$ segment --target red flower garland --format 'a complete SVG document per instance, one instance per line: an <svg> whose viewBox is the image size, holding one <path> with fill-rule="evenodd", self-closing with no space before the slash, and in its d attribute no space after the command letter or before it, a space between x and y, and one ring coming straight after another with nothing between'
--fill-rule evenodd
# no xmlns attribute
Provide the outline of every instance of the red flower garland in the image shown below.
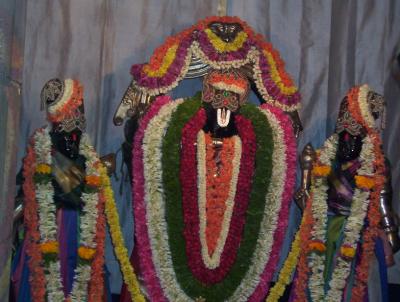
<svg viewBox="0 0 400 302"><path fill-rule="evenodd" d="M91 269L92 267L91 278L88 286L89 290L88 299L89 302L96 302L101 301L104 295L104 275L103 277L104 267L105 233L105 229L106 221L104 213L105 201L105 197L103 192L99 192L99 201L97 207L99 213L97 221L96 236L96 240L97 246L95 258L93 259Z"/></svg>
<svg viewBox="0 0 400 302"><path fill-rule="evenodd" d="M222 169L217 177L214 176L218 167L214 159L214 149L212 145L212 138L210 133L205 134L206 148L206 218L206 239L209 255L212 256L214 252L221 234L224 215L227 207L225 203L228 198L230 189L229 183L231 181L233 166L232 162L234 157L235 149L235 143L233 137L223 139L223 147L220 154Z"/></svg>
<svg viewBox="0 0 400 302"><path fill-rule="evenodd" d="M289 210L295 185L296 169L296 138L295 138L290 119L283 111L268 104L262 104L261 109L267 110L274 114L280 125L283 131L286 148L285 155L286 168L284 188L281 199L281 207L278 215L279 215L276 228L273 235L273 244L271 248L271 252L267 264L261 277L262 283L261 281L251 297L250 301L258 301L269 289L269 285L278 264L280 253L288 224Z"/></svg>
<svg viewBox="0 0 400 302"><path fill-rule="evenodd" d="M152 260L152 253L146 217L146 206L144 200L145 191L144 184L145 181L143 171L144 168L142 143L146 129L151 119L158 114L159 110L165 105L172 100L169 96L158 96L140 122L139 127L135 134L134 141L133 158L132 156L133 175L134 173L132 188L132 204L135 217L135 236L140 242L135 246L130 260L131 264L135 267L135 271L142 272L141 276L144 280L149 297L155 301L166 301L160 282L157 275L155 266ZM127 291L123 287L123 292Z"/></svg>
<svg viewBox="0 0 400 302"><path fill-rule="evenodd" d="M362 250L360 263L356 269L355 285L352 289L352 301L363 301L365 294L368 278L368 274L369 266L374 255L375 239L378 235L378 232L381 216L379 209L379 203L380 193L384 185L384 176L385 166L383 153L381 148L382 142L379 133L368 125L361 114L361 110L359 106L359 95L360 87L355 87L350 90L348 94L348 105L350 114L367 130L367 135L370 136L373 143L375 160L374 161L375 173L374 178L375 186L370 195L370 202L368 210L367 217L369 224L365 231L363 237L364 241L362 245Z"/></svg>
<svg viewBox="0 0 400 302"><path fill-rule="evenodd" d="M313 196L311 195L308 199L306 205L303 215L303 222L300 227L300 244L301 254L299 259L298 264L297 276L294 283L294 289L293 293L294 297L294 301L299 302L307 302L307 289L308 277L310 270L308 263L308 254L310 250L309 243L311 240L311 234L312 228L314 221L311 208L312 204Z"/></svg>
<svg viewBox="0 0 400 302"><path fill-rule="evenodd" d="M31 141L28 147L26 156L24 161L23 174L25 180L23 186L25 206L24 213L24 223L27 229L26 233L27 255L29 256L28 265L30 273L30 285L32 301L45 301L46 290L45 285L46 284L44 271L42 265L43 260L39 245L40 237L38 219L37 213L39 212L35 198L35 187L33 179L35 171L35 154L33 146L35 142Z"/></svg>
<svg viewBox="0 0 400 302"><path fill-rule="evenodd" d="M232 219L225 245L221 257L220 266L215 269L209 269L203 264L201 253L201 245L199 233L199 216L197 186L196 148L195 143L197 138L197 134L204 125L206 116L203 108L184 126L182 133L182 148L181 167L186 167L180 171L180 177L182 188L182 196L185 228L184 233L186 244L186 252L188 259L188 265L195 277L205 284L214 284L220 282L225 276L234 262L236 257L236 252L241 240L241 235L243 230L251 186L251 181L254 168L254 160L256 147L255 140L255 135L250 121L239 115L235 115L235 121L242 143L242 155L233 212L235 217Z"/></svg>
<svg viewBox="0 0 400 302"><path fill-rule="evenodd" d="M35 158L34 143L32 139L27 149L27 154L24 161L23 171L24 181L23 187L25 204L24 215L24 223L27 229L26 234L27 254L29 257L28 264L30 275L29 281L30 283L32 301L45 301L46 297L46 282L44 270L42 265L44 260L40 248L40 239L38 209L35 190L35 186L33 178L35 171ZM104 281L103 277L104 257L105 224L104 209L104 197L102 197L98 205L99 216L97 223L96 234L97 250L96 255L92 263L91 279L89 283L89 301L100 301L99 297L103 296L104 290ZM43 131L42 128L37 131Z"/></svg>

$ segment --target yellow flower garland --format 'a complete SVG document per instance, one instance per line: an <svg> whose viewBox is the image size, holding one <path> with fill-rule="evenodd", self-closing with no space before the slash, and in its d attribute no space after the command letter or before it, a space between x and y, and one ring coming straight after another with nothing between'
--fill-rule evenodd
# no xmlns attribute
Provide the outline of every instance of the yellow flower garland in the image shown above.
<svg viewBox="0 0 400 302"><path fill-rule="evenodd" d="M292 244L290 252L279 274L278 279L276 283L269 292L266 302L274 302L278 301L283 294L287 285L289 284L291 275L297 265L300 252L300 234L299 236L300 231L298 231L295 236L295 239Z"/></svg>
<svg viewBox="0 0 400 302"><path fill-rule="evenodd" d="M205 31L210 41L214 47L218 52L222 52L235 51L242 47L248 36L247 35L244 31L239 32L236 37L232 42L225 42L209 29L207 28Z"/></svg>
<svg viewBox="0 0 400 302"><path fill-rule="evenodd" d="M297 87L294 86L288 87L283 84L280 78L279 72L277 67L276 64L275 60L270 52L263 50L264 54L271 68L270 70L271 74L271 76L273 80L284 94L289 95L294 93L297 91Z"/></svg>
<svg viewBox="0 0 400 302"><path fill-rule="evenodd" d="M176 55L176 52L178 48L178 47L177 43L168 49L163 59L161 66L156 70L151 69L150 65L145 65L143 69L148 76L155 77L160 77L164 76L170 66L174 60Z"/></svg>
<svg viewBox="0 0 400 302"><path fill-rule="evenodd" d="M130 263L127 249L126 249L120 226L119 217L111 187L110 180L106 172L106 168L103 166L100 168L104 194L105 198L105 211L108 223L116 257L120 264L124 281L131 295L132 301L144 302L146 301L140 290L138 280L133 268Z"/></svg>

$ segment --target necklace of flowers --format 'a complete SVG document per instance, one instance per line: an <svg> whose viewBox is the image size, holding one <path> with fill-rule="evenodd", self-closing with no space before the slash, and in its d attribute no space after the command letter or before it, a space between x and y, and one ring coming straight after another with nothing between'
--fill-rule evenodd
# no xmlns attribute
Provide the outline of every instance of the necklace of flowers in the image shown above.
<svg viewBox="0 0 400 302"><path fill-rule="evenodd" d="M385 159L381 148L382 142L379 133L375 128L374 121L367 99L368 94L371 90L365 83L364 85L352 88L347 95L349 102L349 113L366 129L367 134L370 138L373 146L374 158L373 167L374 165L374 180L373 184L374 188L371 192L370 197L370 205L368 211L368 227L363 234L363 244L362 244L360 261L357 267L354 284L351 295L352 301L363 301L367 284L369 266L374 255L375 239L378 235L377 231L380 227L381 215L379 208L380 197L380 193L384 185Z"/></svg>
<svg viewBox="0 0 400 302"><path fill-rule="evenodd" d="M337 301L338 297L341 297L346 284L347 277L349 276L352 261L356 254L356 250L364 224L370 200L369 196L371 189L374 185L373 175L374 171L374 160L373 145L370 137L366 136L363 140L363 146L360 155L361 166L357 171L355 178L356 186L353 196L351 205L350 214L345 223L343 241L339 250L339 255L333 268L332 276L329 282L329 288L326 294L324 288L324 276L323 278L326 246L327 210L328 212L327 199L328 184L327 178L331 171L331 162L335 159L337 148L338 138L335 134L327 140L318 156L317 164L313 169L314 183L312 191L314 197L312 201L311 209L314 222L311 233L311 240L309 244L309 248L311 252L309 256L309 265L311 272L309 283L310 294L313 301L327 300L328 301Z"/></svg>
<svg viewBox="0 0 400 302"><path fill-rule="evenodd" d="M233 139L224 139L220 156L222 161L222 171L216 175L215 169L217 165L213 159L213 154L212 139L210 135L205 133L201 130L197 136L198 183L200 231L201 252L203 261L209 269L219 267L221 255L227 238L232 215L237 184L242 150L241 142L238 136L234 136ZM224 214L221 215L221 207ZM212 199L212 205L209 203Z"/></svg>
<svg viewBox="0 0 400 302"><path fill-rule="evenodd" d="M138 228L136 232L140 242L150 242L143 246L139 245L139 253L144 256L139 260L147 270L143 270L143 277L146 281L146 287L150 297L159 300L169 299L176 300L202 296L213 297L224 295L227 297L231 296L220 291L212 292L206 288L198 285L193 289L186 289L187 276L185 273L185 280L181 280L182 272L174 270L175 265L172 261L168 246L176 242L176 236L164 236L167 232L167 225L165 225L165 212L175 212L164 208L163 203L158 202L162 200L162 183L160 182L164 175L160 175L161 171L166 173L175 170L174 175L179 175L179 169L172 169L171 164L177 160L165 161L157 147L163 139L162 147L164 152L170 150L170 146L177 149L179 155L179 143L175 144L168 135L172 134L181 133L180 128L175 125L180 118L190 120L184 127L188 129L199 123L203 126L204 118L204 110L199 110L192 122L190 118L197 110L186 112L189 107L197 107L197 103L185 102L181 105L175 102L160 109L161 102L156 101L150 109L151 115L144 118L148 127L139 128L140 136L135 136L135 142L143 141L143 143L135 144L135 151L143 150L139 153L135 152L138 156L133 164L139 169L133 169L138 173L135 179L142 184L135 187L135 211L138 220ZM280 218L274 226L277 230L273 236L275 240L273 247L264 245L272 242L271 234L267 232L262 233L262 246L256 249L252 262L250 275L245 277L246 281L241 282L240 286L235 289L231 284L223 284L231 287L230 291L235 291L232 297L233 301L261 300L266 291L265 285L272 276L271 269L266 268L263 272L264 265L259 265L260 259L264 258L263 263L268 262L267 267L275 267L274 263L277 258L280 245L276 243L283 234L281 230L285 229L283 221L287 221L287 206L285 206L284 218L279 211ZM294 139L284 136L284 139L277 139L276 143L287 144L288 148L285 153L283 149L277 147L277 155L286 154L286 158L288 167L293 167L295 158ZM285 204L290 201L291 189L295 178L291 176L286 183L284 192L276 193L278 200L281 194L285 196ZM265 143L271 140L270 136L265 137L267 130L260 126L265 124L257 120L257 136ZM277 127L290 126L289 122L283 119L284 113L277 116ZM259 110L250 106L242 113L249 117ZM196 142L197 135L201 127L196 126L189 131L193 133L193 142ZM286 165L279 169L273 169L281 172L274 176L281 178L283 171L294 171L294 169L285 169ZM267 214L277 218L275 205L273 211L269 207L265 209ZM158 182L151 185L145 185L144 179ZM178 177L165 177L164 181L175 181ZM174 110L180 111L176 117L170 117ZM264 286L256 286L254 278L258 280ZM290 133L290 129L284 127L286 131L282 130L282 134ZM165 134L165 130L168 125L172 129ZM170 193L168 188L164 187L164 194ZM158 162L163 162L163 168L158 167ZM266 195L262 194L260 198L262 203ZM255 286L257 287L256 293L252 294ZM243 122L250 123L247 119L243 118ZM171 232L177 234L176 228ZM144 196L151 193L151 197ZM193 170L196 171L196 162ZM249 145L247 141L243 146ZM185 124L182 120L179 124ZM167 168L166 162L170 163ZM147 221L140 221L147 218ZM265 255L268 249L268 256ZM289 144L288 140L294 144ZM165 157L170 158L169 154ZM196 151L193 156L196 157ZM153 160L146 160L152 158ZM199 260L201 261L201 254ZM183 292L187 293L189 297Z"/></svg>
<svg viewBox="0 0 400 302"><path fill-rule="evenodd" d="M84 301L87 299L88 285L92 273L91 264L96 254L97 241L96 243L97 222L99 215L98 209L99 197L100 175L99 168L101 164L97 155L90 143L88 138L84 133L81 139L79 153L86 159L85 178L85 189L81 197L84 206L80 220L80 245L78 249L79 260L75 271L75 275L71 293L65 298L60 274L59 245L57 238L56 207L54 201L54 189L51 182L52 178L51 172L52 158L51 154L52 150L51 140L48 129L44 128L37 131L34 135L34 152L36 165L33 179L35 186L35 194L37 206L37 212L39 217L38 226L40 235L39 246L44 262L43 262L47 296L50 301Z"/></svg>

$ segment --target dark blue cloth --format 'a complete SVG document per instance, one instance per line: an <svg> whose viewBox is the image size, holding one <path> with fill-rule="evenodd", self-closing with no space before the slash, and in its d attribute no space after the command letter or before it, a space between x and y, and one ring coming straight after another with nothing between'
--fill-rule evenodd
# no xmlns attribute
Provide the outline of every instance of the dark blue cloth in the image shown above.
<svg viewBox="0 0 400 302"><path fill-rule="evenodd" d="M378 239L375 239L375 254L377 258L379 267L380 280L381 286L381 294L382 302L388 302L388 284L387 273L387 269L383 244L382 240L380 238L376 238Z"/></svg>

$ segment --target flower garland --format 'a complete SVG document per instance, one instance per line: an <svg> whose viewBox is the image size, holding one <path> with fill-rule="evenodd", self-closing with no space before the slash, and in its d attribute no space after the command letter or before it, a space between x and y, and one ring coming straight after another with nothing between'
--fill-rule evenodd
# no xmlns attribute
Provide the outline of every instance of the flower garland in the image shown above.
<svg viewBox="0 0 400 302"><path fill-rule="evenodd" d="M159 111L159 109L172 100L167 96L161 96L156 98L152 105L149 109L146 114L141 120L137 131L134 138L133 159L132 165L135 177L133 177L133 194L132 198L134 201L133 206L135 218L135 235L141 244L137 244L138 254L142 256L143 261L140 262L141 270L143 273L142 277L146 285L146 289L150 297L155 301L164 301L160 283L155 272L155 268L152 259L152 251L150 247L150 240L148 236L148 227L146 221L146 211L144 201L145 190L144 192L143 157L143 153L142 144L145 130L147 127L149 122Z"/></svg>
<svg viewBox="0 0 400 302"><path fill-rule="evenodd" d="M257 214L246 223L236 260L227 276L220 282L207 287L187 273L187 264L180 265L181 261L187 258L184 246L185 239L181 234L186 233L182 216L175 214L183 212L182 203L175 201L180 195L175 184L179 179L179 171L175 167L177 162L175 158L179 153L179 134L185 125L195 131L192 140L196 143L198 133L205 121L204 111L199 109L200 102L177 102L162 104L158 99L150 109L150 115L144 117L135 137L134 164L134 191L137 245L142 276L150 299L156 301L172 300L176 301L197 299L218 300L246 301L259 284L265 282L265 276L265 260L269 257L274 267L277 253L277 245L273 242L270 232L274 232L275 241L281 237L282 232L275 232L283 223L274 225L271 230L264 230L259 234L266 238L252 248L249 242L257 242L253 227L247 228L247 224L259 221L262 226L261 219L269 219L283 215L278 206L275 212L264 206L268 186L261 184L260 180L269 180L270 176L256 177L251 196L256 196L260 203L251 202L249 206L264 210L260 212L249 209L246 215ZM272 122L265 116L263 121L254 120L254 113L259 112L257 116L262 117L264 113L255 107L246 105L241 114L249 115L256 126L257 141L268 146L272 139L264 134L269 133L264 127ZM256 156L258 162L256 171L265 173L265 159L272 158L259 150ZM270 244L270 251L262 263L256 258L267 250L265 244ZM238 289L239 285L249 289L244 293ZM249 273L243 275L248 265L252 268ZM260 188L264 188L264 193L254 195ZM237 115L235 121L240 125L241 116ZM289 152L280 153L288 159ZM247 145L240 135L243 147ZM179 259L177 252L184 257ZM169 202L162 202L165 197ZM259 265L262 270L254 268ZM194 217L199 217L198 211ZM182 147L186 144L183 140ZM178 231L177 226L183 231ZM158 167L161 162L162 168Z"/></svg>
<svg viewBox="0 0 400 302"><path fill-rule="evenodd" d="M199 131L197 138L198 193L199 197L200 240L201 244L201 252L203 261L207 267L213 269L219 266L222 252L222 248L225 244L233 211L234 200L238 178L242 148L240 139L236 136L231 139L224 139L223 146L220 156L222 161L221 165L223 168L219 175L215 177L217 167L213 157L212 139L210 135L205 135L203 131ZM212 205L209 201L212 200Z"/></svg>
<svg viewBox="0 0 400 302"><path fill-rule="evenodd" d="M312 228L311 235L310 249L316 252L310 254L309 259L309 265L311 269L311 274L309 284L310 294L313 301L317 301L322 300L325 295L324 284L324 278L323 274L325 266L325 241L327 221L327 216L328 206L326 201L328 188L327 176L331 170L330 166L336 155L336 152L338 139L337 135L334 135L328 139L327 139L319 155L318 164L315 168L315 182L312 190L314 199L313 199L311 209L314 223Z"/></svg>
<svg viewBox="0 0 400 302"><path fill-rule="evenodd" d="M370 198L370 205L368 209L367 218L369 224L363 235L363 242L360 262L356 269L355 284L352 289L352 299L355 301L362 301L364 297L367 283L369 266L374 255L375 238L378 236L378 232L381 216L379 209L379 203L380 193L383 188L384 182L385 163L383 153L381 148L382 142L379 134L374 125L374 120L368 106L367 97L370 90L367 84L351 89L348 94L349 110L350 114L366 129L367 133L373 145L374 162L372 163L375 170L373 175L374 187L371 191Z"/></svg>
<svg viewBox="0 0 400 302"><path fill-rule="evenodd" d="M104 212L105 202L105 198L104 193L102 190L99 194L99 201L97 206L97 210L99 214L97 221L96 243L97 241L96 254L92 262L92 274L89 282L89 286L88 301L93 302L101 301L103 297L104 291L104 281L103 277L104 263L105 262L104 255L105 250L106 222L106 218Z"/></svg>
<svg viewBox="0 0 400 302"><path fill-rule="evenodd" d="M71 292L65 299L60 276L60 263L58 258L59 246L57 239L56 208L53 200L54 194L54 189L51 183L51 141L48 129L44 128L36 131L33 137L32 147L28 148L28 157L31 162L27 161L24 168L26 177L24 185L25 195L32 193L27 199L27 217L26 221L29 241L28 254L32 256L29 265L32 276L31 281L32 295L33 301L42 301L47 292L48 299L60 301L66 300L73 301L86 300L88 283L91 277L91 261L95 254L95 249L98 243L95 239L98 216L98 199L97 192L99 187L86 184L86 192L82 193L82 200L85 205L80 225L80 240L81 244L78 250L80 260L75 270L75 277ZM79 153L86 158L86 175L96 178L99 161L93 149L89 144L87 136L82 136ZM44 259L44 268L40 265ZM35 173L29 172L32 168Z"/></svg>
<svg viewBox="0 0 400 302"><path fill-rule="evenodd" d="M201 296L208 300L224 300L228 299L237 300L241 299L237 296L230 297L240 283L247 268L251 263L251 257L254 251L257 236L254 236L254 232L261 223L260 219L264 213L259 211L264 208L264 198L269 184L262 183L270 177L260 177L260 173L264 173L269 170L266 159L270 159L266 149L260 148L257 152L257 169L255 172L253 188L262 188L256 198L251 203L246 213L252 213L246 219L246 224L242 236L230 242L236 244L240 240L241 244L236 255L236 260L226 276L220 282L208 287L198 282L196 278L187 279L187 275L193 270L177 275L179 284L185 289L190 290L190 297L196 297ZM243 148L242 154L241 173L247 170L251 171L249 164L252 164L253 160L246 159L248 151L244 148L254 148L254 134L251 135L253 126L248 119L237 115L235 118L235 123L238 128ZM255 107L251 107L251 113L257 117L254 121L257 126L257 132L259 145L264 147L266 142L271 140L270 133L271 130L266 127L268 123L259 110ZM179 132L180 127L175 127L175 119L167 133L165 152L166 159L165 163L167 171L172 171L171 175L164 177L169 180L174 174L173 160L177 155L173 156L169 150L168 146L173 145L174 141L169 139L169 135L174 135L175 139L180 139ZM243 201L246 195L243 195L235 205L242 207L235 211L238 218L235 222L241 229L244 222L243 210ZM166 218L171 221L169 224L174 226L176 222L172 223L171 219L179 221L180 227L172 230L175 234L180 229L184 229L189 235L191 232L187 226L198 225L198 222L193 223L187 222L186 226L176 218L182 219L179 217ZM170 240L171 251L178 250L185 253L184 241L177 242ZM247 184L251 176L246 173L242 183L239 179L237 187L243 189L249 186ZM179 268L186 254L180 254L174 253L173 255L176 262L175 267ZM185 145L190 146L197 133L201 128L203 123L191 130L193 139L182 145L183 149ZM226 257L222 256L222 261L232 261L234 256L230 252L232 248L225 247ZM178 199L171 204L171 213L175 213L179 210L181 203ZM177 186L166 186L166 191L168 198L175 198L175 191L171 191ZM222 262L218 270L213 273L217 274L225 273L227 266ZM198 217L198 213L192 213L191 219ZM184 116L182 112L177 112L177 117ZM187 237L190 239L195 239L199 240L197 236ZM192 232L197 235L200 230L197 229ZM188 209L197 209L194 205ZM194 251L199 251L199 244ZM196 284L196 289L189 285ZM191 257L194 261L199 257ZM200 260L199 266L204 264ZM183 154L189 154L186 150ZM182 182L182 188L186 187ZM236 225L232 230L237 229ZM190 242L187 238L185 242ZM242 234L239 230L238 235ZM178 244L183 246L179 248ZM182 139L186 137L184 134ZM192 154L191 158L195 158ZM220 279L220 275L216 275ZM187 123L188 128L190 123Z"/></svg>
<svg viewBox="0 0 400 302"><path fill-rule="evenodd" d="M347 95L349 113L367 132L360 155L361 166L357 171L355 178L356 187L354 191L350 214L344 226L344 236L339 250L339 254L334 265L327 293L324 289L325 285L323 281L325 244L326 220L327 206L326 201L328 185L327 178L331 171L330 163L335 159L338 136L334 135L328 139L318 154L318 163L312 170L314 181L310 197L304 215L304 219L300 231L302 252L299 260L298 275L295 281L294 297L296 301L307 301L307 282L309 282L310 295L313 300L322 300L335 301L342 296L351 267L351 263L356 255L356 250L362 234L361 257L357 264L355 278L351 296L352 301L363 301L365 293L369 264L373 255L374 242L381 217L379 211L379 193L383 185L384 177L384 160L381 148L381 141L378 133L374 128L374 120L369 110L367 98L370 88L366 85L352 88ZM368 222L368 227L363 230L365 218Z"/></svg>
<svg viewBox="0 0 400 302"><path fill-rule="evenodd" d="M45 278L44 268L39 264L42 263L43 259L39 244L40 238L40 234L38 228L37 210L38 206L35 199L35 184L33 180L34 179L36 163L35 152L33 146L34 144L33 137L28 147L26 156L24 160L23 171L24 181L23 185L25 205L24 212L24 223L27 229L26 233L27 243L27 254L29 257L28 264L31 276L30 281L31 291L31 296L33 301L44 301L46 293Z"/></svg>
<svg viewBox="0 0 400 302"><path fill-rule="evenodd" d="M332 277L329 283L330 289L328 290L327 297L328 301L336 301L339 294L341 294L346 284L346 280L350 273L351 265L351 261L355 256L357 247L364 224L365 219L370 201L370 188L365 187L359 182L354 192L350 215L344 227L344 235L342 244L340 248L340 255L334 268L332 273ZM357 174L361 177L372 177L374 172L374 168L373 164L375 159L373 149L373 145L370 137L366 136L363 140L363 147L360 154L361 166L357 171Z"/></svg>
<svg viewBox="0 0 400 302"><path fill-rule="evenodd" d="M264 114L272 125L274 137L273 138L274 148L277 152L273 154L274 170L272 176L271 191L275 192L275 196L272 194L267 196L266 202L275 201L278 206L280 198L280 206L279 217L277 221L273 218L268 220L268 223L276 224L276 230L272 239L264 236L266 241L273 242L270 255L269 260L262 273L261 278L262 282L260 282L252 297L253 301L258 301L264 297L273 276L273 272L278 264L279 256L285 235L285 231L287 227L289 212L289 206L291 203L295 182L296 152L296 139L291 127L291 122L289 118L282 110L273 107L267 104L261 106ZM255 255L255 261L263 257L262 251L260 255ZM279 190L275 191L277 187L281 187L282 191ZM272 184L275 180L276 176L276 185ZM267 225L267 220L263 222Z"/></svg>
<svg viewBox="0 0 400 302"><path fill-rule="evenodd" d="M207 223L200 219L204 217L200 211L199 207L202 203L201 199L199 204L197 188L196 150L194 143L199 132L204 125L205 121L205 113L201 111L203 117L201 122L196 116L187 123L182 130L182 134L181 167L186 167L180 171L180 182L182 190L182 202L185 228L184 233L186 244L186 252L188 259L188 265L193 275L204 284L214 284L220 282L228 272L235 260L236 251L242 239L241 236L246 220L245 216L249 201L249 195L251 187L251 177L253 169L255 142L255 137L249 121L244 120L240 117L236 118L235 123L238 129L240 139L243 139L240 162L236 168L241 170L238 173L238 179L235 186L230 193L232 197L232 210L235 214L235 221L229 219L226 223L225 227L228 233L226 241L221 245L219 266L209 269L206 264L202 262L201 225ZM247 128L247 133L243 130Z"/></svg>
<svg viewBox="0 0 400 302"><path fill-rule="evenodd" d="M309 256L309 266L311 270L311 274L309 278L309 288L312 301L318 301L326 299L328 301L337 301L337 297L341 297L349 275L352 261L356 250L367 211L369 202L369 191L365 190L365 187L357 187L354 192L349 216L344 228L344 234L340 249L340 253L334 265L331 279L329 283L329 290L325 292L324 276L325 262L327 215L328 207L326 202L328 188L327 177L330 171L330 166L336 155L338 138L336 134L327 140L318 156L317 164L315 168L314 179L312 190L313 197L311 207L311 211L313 218L313 226L311 232L311 239L309 242L309 249L311 252ZM367 176L371 176L373 172L373 164L374 158L370 136L363 139L363 147L360 154L361 166L357 171L357 175Z"/></svg>
<svg viewBox="0 0 400 302"><path fill-rule="evenodd" d="M183 79L189 67L192 56L199 58L206 64L215 69L238 68L252 62L254 80L261 95L267 102L286 111L293 111L299 109L300 95L292 80L286 72L284 64L278 53L270 43L265 42L262 36L254 33L248 25L237 17L213 17L200 21L195 25L174 36L168 37L163 45L157 48L147 64L132 65L131 72L136 88L149 95L158 95L169 91L178 85L179 80ZM238 32L234 40L230 42L225 42L209 29L208 25L214 22L229 22L238 23L242 26L242 30Z"/></svg>
<svg viewBox="0 0 400 302"><path fill-rule="evenodd" d="M310 196L307 201L299 231L300 241L300 249L301 251L298 263L297 276L294 282L293 297L293 301L297 301L302 302L308 301L307 296L307 291L308 275L310 271L308 264L307 258L310 250L310 246L312 226L314 223L311 207L311 200L313 200L313 193L311 192Z"/></svg>
<svg viewBox="0 0 400 302"><path fill-rule="evenodd" d="M221 53L225 52L236 51L241 48L248 37L246 33L247 32L242 31L235 37L234 41L230 42L227 42L223 41L214 33L208 28L203 31L206 33L208 39L216 50Z"/></svg>
<svg viewBox="0 0 400 302"><path fill-rule="evenodd" d="M298 231L295 236L293 243L292 241L291 249L289 253L281 270L280 270L278 279L275 285L270 289L266 302L277 302L281 298L284 293L286 287L289 283L291 279L291 276L295 269L298 263L298 259L300 254L300 232Z"/></svg>
<svg viewBox="0 0 400 302"><path fill-rule="evenodd" d="M165 237L167 234L167 225L162 217L166 216L163 196L164 194L161 182L163 170L161 156L161 150L162 138L165 134L165 130L173 113L183 101L183 99L168 103L160 109L157 115L151 119L145 131L142 145L143 151L143 159L144 191L145 193L144 198L147 222L148 232L152 254L152 260L160 283L164 294L169 301L180 301L180 297L185 296L182 290L172 285L173 280L176 278L171 259L169 256L167 241ZM174 238L173 240L178 240L178 238ZM153 300L151 296L149 300ZM180 235L174 234L178 237Z"/></svg>
<svg viewBox="0 0 400 302"><path fill-rule="evenodd" d="M140 290L137 278L133 268L129 262L128 252L125 245L120 226L118 211L115 202L110 180L107 174L107 171L105 167L101 167L100 172L101 180L104 187L103 191L105 202L105 211L110 229L111 238L114 246L114 252L120 264L124 281L131 295L132 301L144 302L146 301Z"/></svg>

